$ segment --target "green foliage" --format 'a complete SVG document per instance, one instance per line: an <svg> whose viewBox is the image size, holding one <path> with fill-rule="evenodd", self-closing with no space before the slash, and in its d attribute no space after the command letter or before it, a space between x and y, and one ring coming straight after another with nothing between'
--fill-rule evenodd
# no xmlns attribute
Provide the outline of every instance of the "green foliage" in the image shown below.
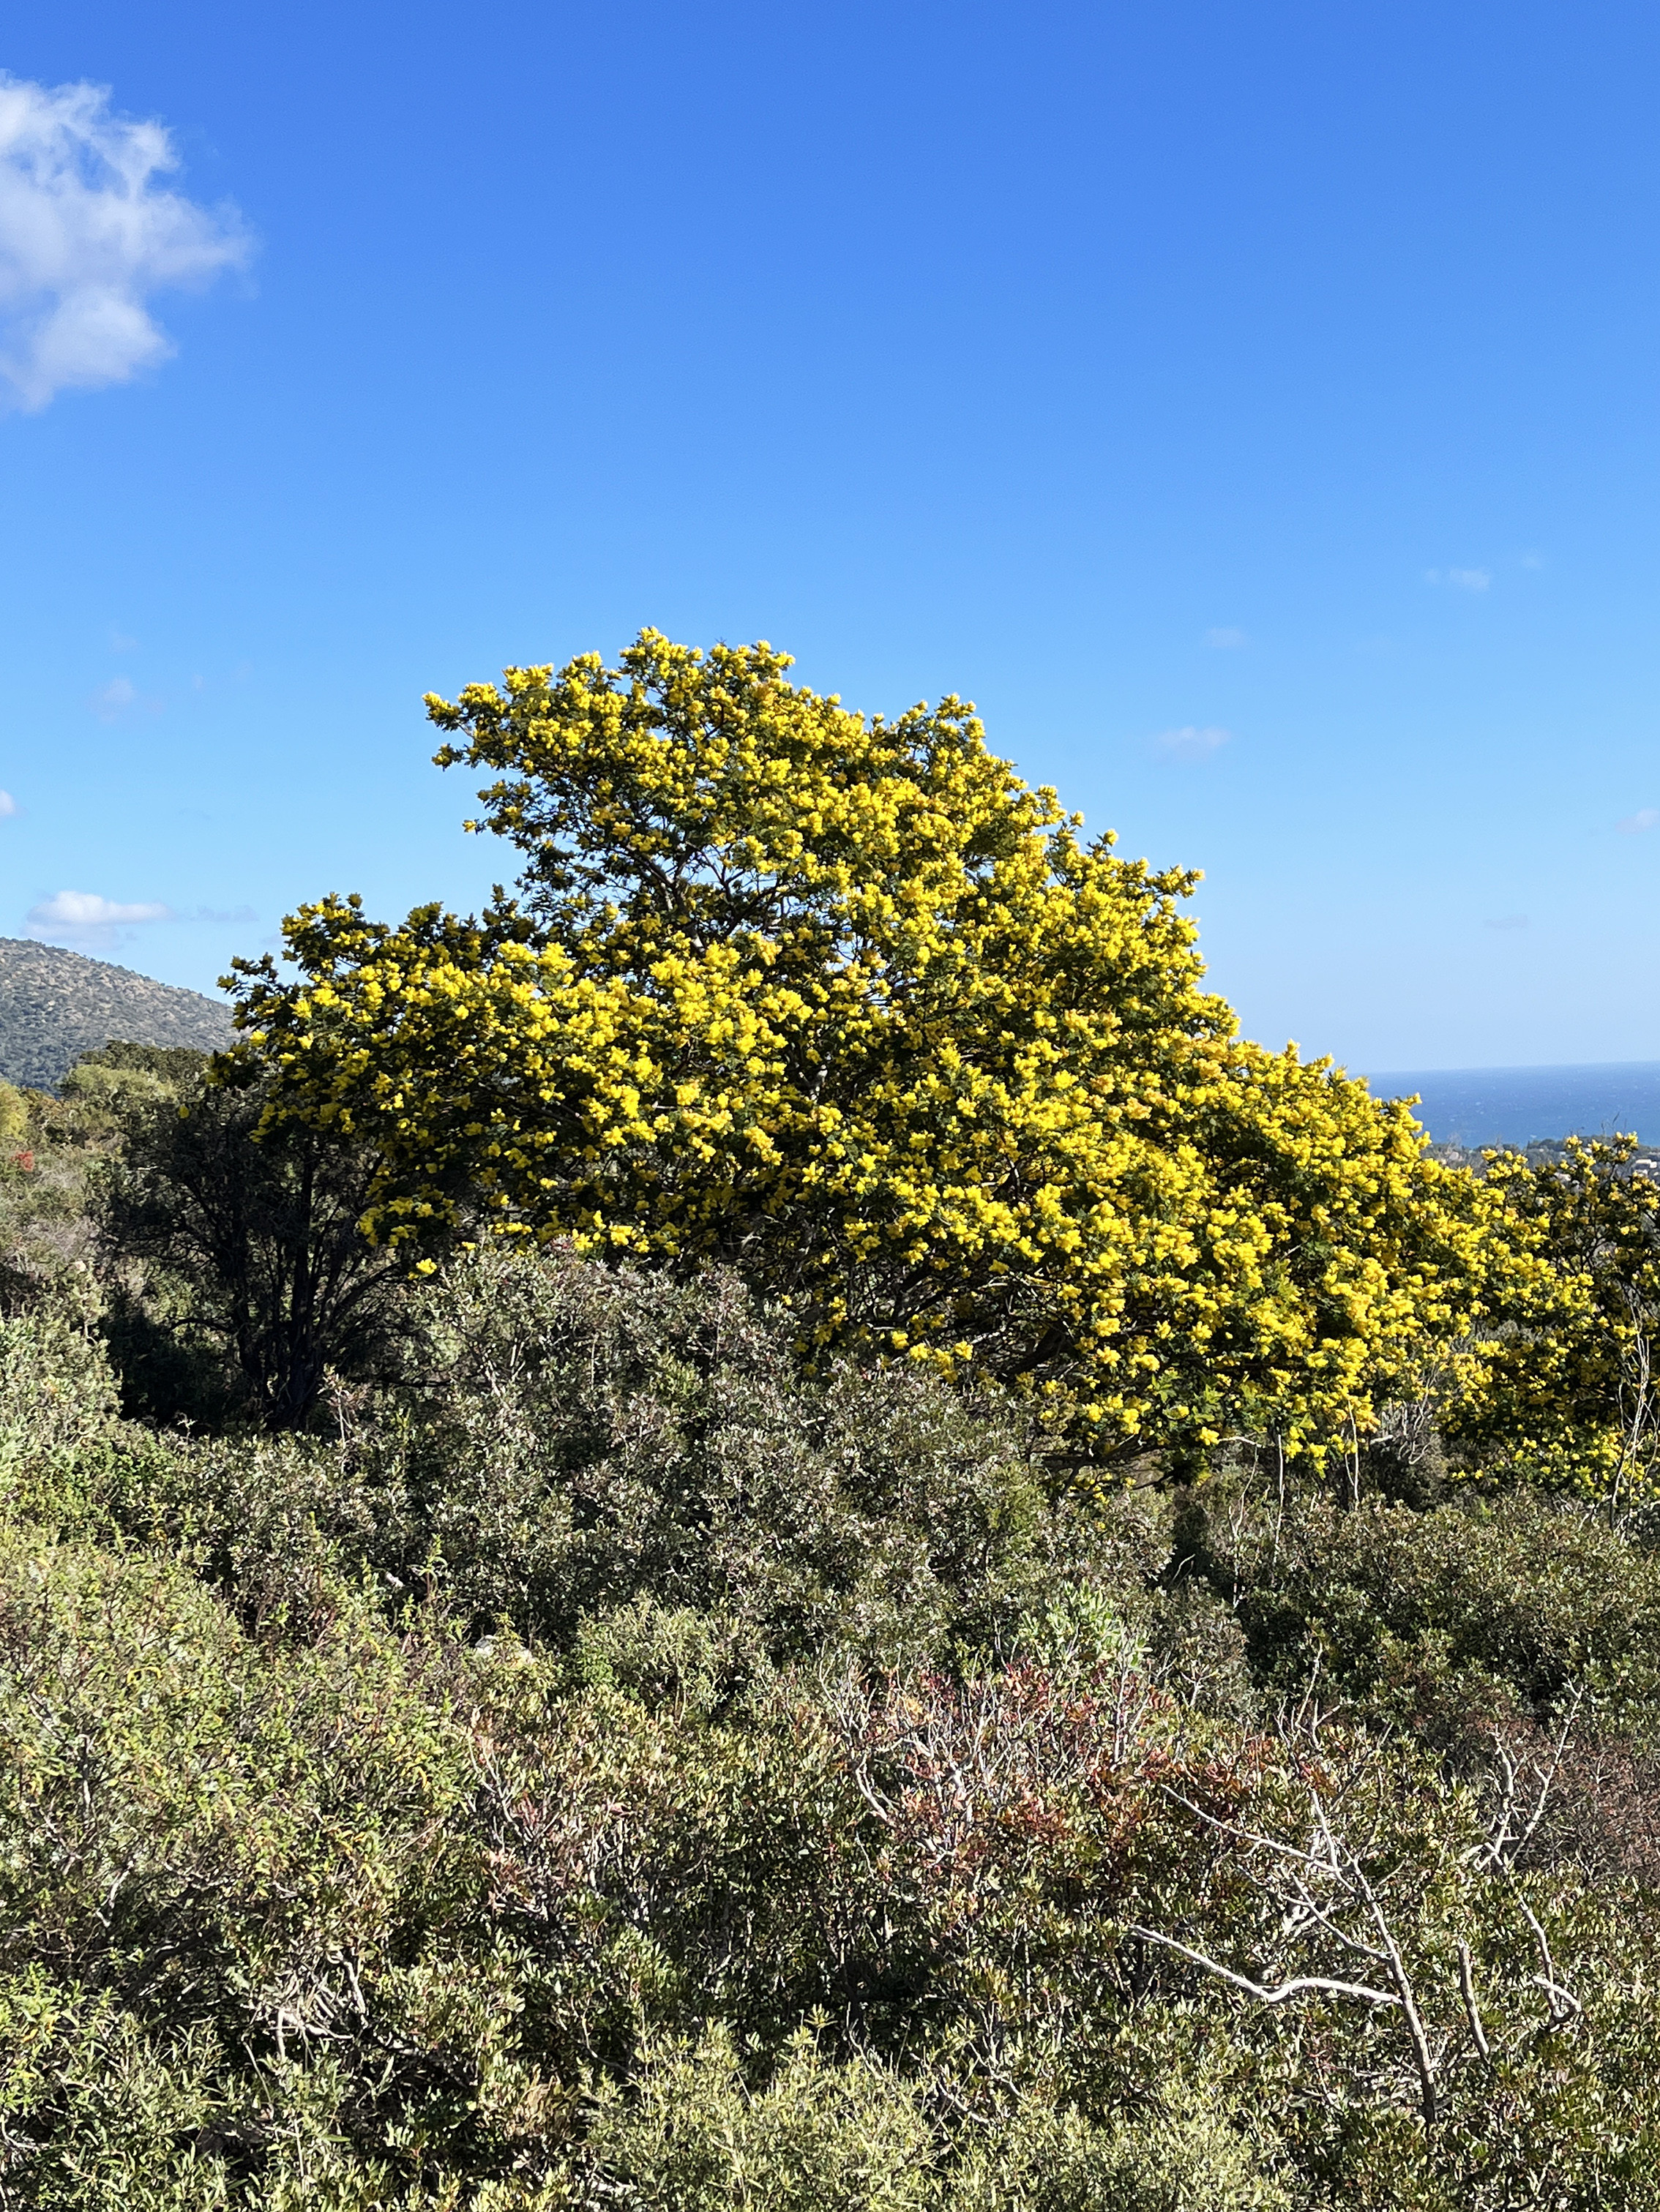
<svg viewBox="0 0 1660 2212"><path fill-rule="evenodd" d="M747 2081L728 2033L715 2028L694 2045L647 2052L636 2100L605 2097L589 2139L590 2187L646 2212L708 2212L740 2203L783 2212L1287 2212L1294 2199L1260 2164L1249 2134L1235 2116L1204 2109L1198 2099L1158 2096L1146 2112L1104 2125L1034 2097L989 2121L963 2158L944 2160L918 2085L866 2060L828 2060L818 2036L805 2027L789 2039L777 2069L759 2089Z"/></svg>
<svg viewBox="0 0 1660 2212"><path fill-rule="evenodd" d="M71 1078L120 1107L124 1142L97 1194L100 1240L116 1287L109 1332L133 1408L158 1416L219 1417L240 1406L272 1427L301 1426L313 1415L331 1369L349 1378L383 1365L389 1356L392 1315L407 1272L401 1262L368 1246L358 1229L374 1165L362 1148L292 1125L260 1135L267 1095L246 1069L228 1069L216 1085L189 1077L177 1088L161 1066L200 1056L148 1053L143 1065L77 1066Z"/></svg>
<svg viewBox="0 0 1660 2212"><path fill-rule="evenodd" d="M30 1118L27 1103L21 1092L9 1083L0 1082L0 1145L21 1145L26 1142L30 1133Z"/></svg>
<svg viewBox="0 0 1660 2212"><path fill-rule="evenodd" d="M95 1110L101 1107L114 1116L131 1105L172 1097L173 1086L150 1069L79 1061L66 1073L60 1091L61 1097Z"/></svg>
<svg viewBox="0 0 1660 2212"><path fill-rule="evenodd" d="M686 1282L487 1248L424 1286L398 1381L340 1389L318 1433L167 1435L122 1419L96 1338L50 1301L0 1328L0 2194L23 2205L447 2207L488 2212L730 2203L1096 2212L1096 2208L1652 2206L1659 1855L1645 1824L1656 1792L1655 1565L1642 1545L1568 1504L1523 1496L1352 1505L1245 1462L1173 1501L1146 1491L1086 1514L1036 1437L925 1373L848 1367L801 1377L783 1325L724 1274ZM1303 1991L1267 2006L1223 1973L1268 1990L1302 1976Z"/></svg>
<svg viewBox="0 0 1660 2212"><path fill-rule="evenodd" d="M1304 2200L1302 2191L1287 2186L1262 2156L1265 2132L1217 2097L1213 2083L1202 2092L1178 2079L1148 2098L1141 2110L1104 2125L1032 2100L982 2148L970 2152L942 2194L946 2212L1285 2212Z"/></svg>
<svg viewBox="0 0 1660 2212"><path fill-rule="evenodd" d="M106 1434L116 1407L113 1382L101 1344L61 1309L46 1307L8 1322L0 1335L0 1455L6 1463L43 1474L48 1468L69 1470L83 1462L91 1448Z"/></svg>
<svg viewBox="0 0 1660 2212"><path fill-rule="evenodd" d="M357 1977L385 1961L430 1876L428 1853L466 1773L454 1729L397 1638L361 1614L343 1618L308 1647L278 1653L251 1643L187 1569L40 1539L14 1527L0 1546L0 1897L7 1923L7 2188L37 2202L100 2203L122 2175L147 2179L154 2158L183 2203L210 2202L228 2179L224 2154L259 2149L275 2179L285 2131L301 2134L318 2086L303 2061L323 2054Z"/></svg>
<svg viewBox="0 0 1660 2212"><path fill-rule="evenodd" d="M1475 1717L1481 1727L1521 1718L1548 1725L1576 1695L1592 1699L1599 1713L1623 1722L1660 1711L1660 1560L1580 1504L1527 1491L1492 1498L1456 1493L1450 1502L1419 1511L1371 1495L1347 1509L1316 1486L1289 1486L1276 1497L1256 1472L1219 1479L1188 1498L1177 1517L1183 1569L1172 1595L1194 1581L1243 1626L1255 1676L1295 1698L1316 1680L1384 1723L1431 1731L1434 1715Z"/></svg>
<svg viewBox="0 0 1660 2212"><path fill-rule="evenodd" d="M42 1304L66 1304L88 1320L98 1313L100 1299L94 1279L95 1243L90 1217L97 1181L121 1143L131 1107L158 1102L202 1070L208 1056L202 1052L117 1043L83 1054L65 1073L60 1094L0 1086L0 1118L14 1133L0 1139L0 1310L20 1312Z"/></svg>
<svg viewBox="0 0 1660 2212"><path fill-rule="evenodd" d="M101 1049L85 1051L77 1057L71 1072L82 1082L89 1071L124 1072L152 1076L167 1087L176 1091L191 1088L207 1069L212 1055L208 1050L185 1046L164 1046L113 1039Z"/></svg>
<svg viewBox="0 0 1660 2212"><path fill-rule="evenodd" d="M642 2212L715 2212L737 2202L794 2212L923 2212L937 2199L930 2181L932 2131L911 2088L869 2061L825 2063L810 2030L792 2037L773 2079L757 2092L745 2080L729 2034L715 2029L692 2050L650 2054L644 2066L637 2100L626 2103L613 2093L601 2106L592 2148L607 2183Z"/></svg>
<svg viewBox="0 0 1660 2212"><path fill-rule="evenodd" d="M690 1285L554 1255L537 1265L490 1246L461 1261L422 1302L412 1364L421 1382L404 1399L394 1454L382 1414L369 1415L359 1460L406 1492L408 1528L399 1573L429 1572L465 1617L569 1644L580 1623L637 1601L721 1616L781 1664L834 1644L897 1666L954 1638L986 1645L1070 1559L1081 1567L1115 1537L1079 1511L1050 1508L1030 1439L1000 1407L974 1404L915 1370L834 1366L816 1380L798 1375L787 1322L757 1310L734 1276L718 1273Z"/></svg>

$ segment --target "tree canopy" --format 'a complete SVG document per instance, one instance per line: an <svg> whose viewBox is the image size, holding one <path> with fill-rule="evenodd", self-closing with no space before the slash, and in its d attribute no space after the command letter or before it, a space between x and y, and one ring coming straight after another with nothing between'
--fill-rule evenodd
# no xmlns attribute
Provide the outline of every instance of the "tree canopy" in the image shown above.
<svg viewBox="0 0 1660 2212"><path fill-rule="evenodd" d="M1294 1454L1356 1437L1426 1351L1459 1327L1467 1182L1436 1168L1410 1115L1329 1066L1251 1045L1205 980L1183 902L1196 878L1124 858L991 751L970 707L953 696L886 720L786 680L790 659L765 644L695 650L646 630L611 669L592 654L427 702L447 741L437 759L486 772L476 822L520 848L522 875L477 918L423 907L393 926L334 896L301 909L286 927L293 976L267 961L240 967L240 1027L278 1073L271 1115L360 1137L380 1157L364 1225L422 1265L462 1225L679 1266L721 1259L792 1307L804 1341L993 1375L1042 1393L1089 1456L1273 1433Z"/></svg>
<svg viewBox="0 0 1660 2212"><path fill-rule="evenodd" d="M1607 1139L1568 1139L1556 1158L1494 1151L1485 1157L1481 1200L1487 1230L1478 1249L1482 1333L1464 1362L1466 1387L1449 1397L1439 1415L1448 1443L1473 1472L1504 1466L1512 1475L1601 1501L1611 1513L1624 1503L1655 1498L1660 1469L1660 1188L1634 1165L1637 1146L1629 1136Z"/></svg>

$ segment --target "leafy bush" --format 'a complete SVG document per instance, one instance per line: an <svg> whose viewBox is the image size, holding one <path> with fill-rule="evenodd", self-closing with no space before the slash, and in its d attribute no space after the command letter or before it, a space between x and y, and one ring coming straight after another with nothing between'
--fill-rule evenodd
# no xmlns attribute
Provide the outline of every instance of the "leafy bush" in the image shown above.
<svg viewBox="0 0 1660 2212"><path fill-rule="evenodd" d="M1657 1849L1653 1842L1656 1562L1635 1533L1525 1493L1414 1507L1228 1468L1173 1499L1152 1488L1086 1502L1040 1431L915 1370L800 1371L787 1324L722 1273L686 1280L491 1246L410 1291L395 1379L334 1383L309 1431L168 1431L122 1416L112 1369L84 1313L46 1294L0 1329L0 2201L21 2205L573 2212L623 2205L884 2206L951 2212L1318 2207L1654 2207Z"/></svg>
<svg viewBox="0 0 1660 2212"><path fill-rule="evenodd" d="M30 1117L27 1103L22 1093L9 1083L0 1081L0 1145L20 1145L27 1141L30 1130Z"/></svg>
<svg viewBox="0 0 1660 2212"><path fill-rule="evenodd" d="M592 2150L610 2191L642 2212L709 2212L746 2202L784 2212L925 2212L935 2198L930 2179L933 2135L912 2089L867 2060L824 2063L809 2030L793 2037L772 2079L757 2092L745 2081L729 2035L717 2028L690 2051L652 2053L642 2069L638 2097L626 2102L613 2092L600 2106Z"/></svg>
<svg viewBox="0 0 1660 2212"><path fill-rule="evenodd" d="M1660 1562L1584 1510L1524 1492L1492 1502L1467 1498L1420 1513L1373 1500L1346 1511L1320 1492L1302 1492L1280 1529L1280 1554L1267 1574L1248 1553L1211 1561L1212 1574L1250 1579L1239 1608L1258 1672L1294 1697L1316 1678L1385 1723L1430 1732L1473 1718L1483 1729L1507 1719L1558 1720L1574 1696L1589 1697L1607 1718L1635 1721L1660 1712Z"/></svg>
<svg viewBox="0 0 1660 2212"><path fill-rule="evenodd" d="M1294 2199L1259 2164L1248 2133L1230 2118L1176 2098L1158 2098L1146 2113L1104 2126L1035 2097L1018 2100L960 2160L946 2160L920 2085L867 2061L828 2061L811 2030L798 2031L770 2078L758 2090L747 2081L728 2033L714 2029L694 2046L648 2053L636 2100L604 2099L590 2138L591 2175L608 2199L656 2212L706 2212L741 2203L776 2212L1287 2212Z"/></svg>
<svg viewBox="0 0 1660 2212"><path fill-rule="evenodd" d="M1049 1503L1036 1443L1006 1406L964 1398L916 1370L836 1365L818 1380L800 1376L787 1317L759 1310L734 1274L718 1271L687 1284L553 1254L538 1260L491 1246L461 1261L422 1297L413 1363L419 1385L399 1395L396 1451L380 1403L366 1413L362 1463L404 1487L409 1520L400 1572L429 1571L468 1619L569 1644L580 1622L646 1597L662 1607L715 1613L750 1626L777 1664L835 1645L897 1666L952 1639L977 1646L996 1642L1058 1574L1136 1555L1147 1540L1131 1510L1099 1517Z"/></svg>
<svg viewBox="0 0 1660 2212"><path fill-rule="evenodd" d="M60 1308L44 1306L0 1324L0 1498L8 1510L49 1522L80 1520L84 1510L84 1492L112 1437L118 1405L115 1380L100 1341Z"/></svg>
<svg viewBox="0 0 1660 2212"><path fill-rule="evenodd" d="M98 1194L99 1231L115 1296L109 1332L132 1409L165 1419L181 1413L219 1419L240 1405L271 1427L302 1426L314 1412L331 1369L348 1376L383 1368L392 1355L396 1312L408 1272L401 1262L371 1247L358 1229L374 1163L362 1147L295 1127L264 1129L269 1089L244 1068L227 1068L217 1084L186 1079L181 1086L155 1066L76 1066L70 1077L120 1104L125 1142Z"/></svg>

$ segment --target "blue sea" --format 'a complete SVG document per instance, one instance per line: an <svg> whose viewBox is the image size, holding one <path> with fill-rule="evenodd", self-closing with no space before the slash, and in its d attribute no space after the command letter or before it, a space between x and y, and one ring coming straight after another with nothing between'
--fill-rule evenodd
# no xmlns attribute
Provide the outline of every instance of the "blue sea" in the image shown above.
<svg viewBox="0 0 1660 2212"><path fill-rule="evenodd" d="M1522 1146L1535 1139L1560 1139L1566 1136L1633 1133L1645 1145L1660 1145L1660 1061L1588 1065L1369 1073L1365 1078L1375 1096L1422 1096L1415 1114L1433 1139L1467 1146L1500 1145Z"/></svg>

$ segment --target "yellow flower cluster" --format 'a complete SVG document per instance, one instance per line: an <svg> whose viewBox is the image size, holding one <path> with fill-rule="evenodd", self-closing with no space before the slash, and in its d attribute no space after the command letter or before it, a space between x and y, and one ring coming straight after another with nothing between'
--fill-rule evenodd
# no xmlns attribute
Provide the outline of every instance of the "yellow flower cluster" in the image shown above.
<svg viewBox="0 0 1660 2212"><path fill-rule="evenodd" d="M763 645L693 651L646 631L612 671L592 655L428 702L450 741L437 757L492 774L479 821L525 853L519 896L470 921L423 908L397 928L368 921L356 900L325 900L288 925L298 981L244 969L242 1026L282 1071L277 1110L359 1133L382 1155L369 1231L413 1243L448 1226L464 1197L498 1230L679 1265L723 1257L794 1306L806 1340L992 1374L1046 1394L1090 1455L1272 1431L1294 1453L1353 1435L1424 1350L1453 1328L1460 1226L1411 1118L1330 1068L1243 1042L1225 1003L1205 991L1191 924L1178 910L1195 878L1123 860L988 751L972 709L954 698L885 721L787 682L787 658Z"/></svg>
<svg viewBox="0 0 1660 2212"><path fill-rule="evenodd" d="M1660 1496L1660 1187L1634 1168L1635 1139L1568 1140L1560 1156L1533 1159L1511 1151L1488 1153L1476 1201L1485 1232L1477 1249L1478 1328L1461 1360L1462 1388L1444 1410L1444 1428L1469 1474L1516 1475L1596 1500L1609 1510Z"/></svg>

